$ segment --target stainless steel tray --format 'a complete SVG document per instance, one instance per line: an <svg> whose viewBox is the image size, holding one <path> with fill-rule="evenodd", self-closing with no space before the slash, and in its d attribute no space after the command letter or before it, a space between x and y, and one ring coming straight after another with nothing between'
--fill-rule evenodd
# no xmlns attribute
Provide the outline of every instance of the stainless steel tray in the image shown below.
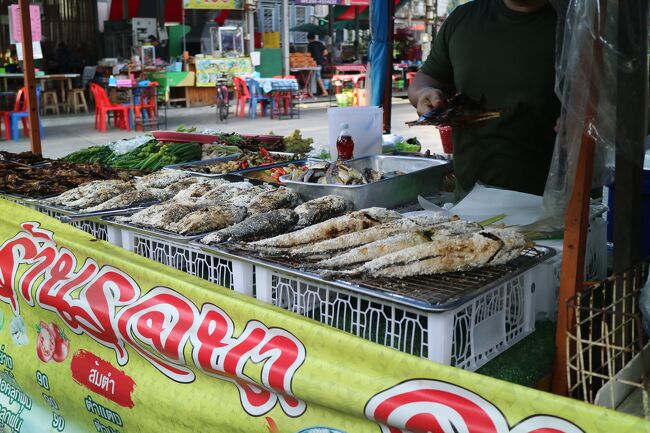
<svg viewBox="0 0 650 433"><path fill-rule="evenodd" d="M451 168L449 161L424 158L381 155L377 155L346 161L351 166L359 170L370 168L388 173L398 171L406 173L402 175L391 176L385 179L365 185L334 185L299 182L290 180L289 174L280 178L282 184L293 189L299 193L305 201L331 194L339 195L351 201L356 210L371 207L380 207L393 208L417 201L417 195L428 196L436 194L440 187L443 177Z"/></svg>
<svg viewBox="0 0 650 433"><path fill-rule="evenodd" d="M144 234L151 237L179 243L187 243L187 242L205 237L209 232L196 235L182 235L172 232L164 230L139 226L129 223L114 220L116 215L99 218L100 220L105 222L109 225L120 228L120 229L134 232Z"/></svg>
<svg viewBox="0 0 650 433"><path fill-rule="evenodd" d="M292 265L287 261L264 258L239 250L229 248L228 243L221 246L203 244L197 239L189 243L205 252L271 269L322 285L336 286L350 291L367 295L427 311L440 312L451 310L512 279L555 255L555 249L543 246L535 246L524 251L520 257L505 265L475 269L471 271L456 272L399 279L359 280L350 281L344 280L326 280L316 273ZM437 291L444 292L445 300L441 302L432 301L432 297L422 296L422 292L430 291L433 295ZM457 293L449 297L450 286ZM412 285L414 290L409 290Z"/></svg>
<svg viewBox="0 0 650 433"><path fill-rule="evenodd" d="M229 173L202 173L184 169L184 167L191 166L199 166L208 165L221 162L225 162L233 160L239 157L242 154L234 154L228 156L197 161L175 164L163 167L163 169L170 170L175 170L190 174L190 175L195 176L207 177L216 178L224 176Z"/></svg>

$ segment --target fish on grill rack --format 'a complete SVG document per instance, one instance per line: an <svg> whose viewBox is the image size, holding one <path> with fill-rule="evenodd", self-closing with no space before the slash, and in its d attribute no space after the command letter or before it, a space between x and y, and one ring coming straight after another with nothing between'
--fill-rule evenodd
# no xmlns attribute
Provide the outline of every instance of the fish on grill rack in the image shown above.
<svg viewBox="0 0 650 433"><path fill-rule="evenodd" d="M149 207L133 214L129 216L117 217L117 221L130 223L138 226L155 228L160 229L167 229L172 224L177 222L190 213L200 209L205 206L197 204L191 204L179 203L174 201L170 201Z"/></svg>
<svg viewBox="0 0 650 433"><path fill-rule="evenodd" d="M383 224L359 231L342 235L333 239L329 239L291 250L288 254L294 258L308 258L314 260L320 260L332 256L332 254L339 254L354 248L387 238L400 233L415 231L440 224L444 225L439 229L443 229L445 223L451 224L450 228L462 224L457 222L450 223L448 217L425 217L419 216L414 218L406 217ZM468 223L462 222L463 225Z"/></svg>
<svg viewBox="0 0 650 433"><path fill-rule="evenodd" d="M351 270L341 271L324 270L321 274L326 277L347 276L366 276L378 278L402 278L412 276L434 274L473 269L487 266L503 264L519 256L526 246L526 242L523 235L511 229L484 229L476 232L445 235L435 235L427 242L408 248L381 256Z"/></svg>
<svg viewBox="0 0 650 433"><path fill-rule="evenodd" d="M162 170L157 172L147 175L135 181L135 187L138 189L145 189L154 188L159 189L164 188L182 179L190 177L190 174L174 170Z"/></svg>
<svg viewBox="0 0 650 433"><path fill-rule="evenodd" d="M45 203L64 206L76 209L83 209L98 205L134 188L133 183L120 180L99 180L83 184L78 187L51 198L44 200Z"/></svg>
<svg viewBox="0 0 650 433"><path fill-rule="evenodd" d="M154 202L158 197L150 190L131 190L103 202L95 206L84 209L89 212L93 212L116 209L122 209L126 208Z"/></svg>
<svg viewBox="0 0 650 433"><path fill-rule="evenodd" d="M293 228L298 220L298 216L292 209L279 209L273 211L257 214L250 217L239 223L210 234L203 238L201 242L208 244L238 241L253 241L270 237L286 232Z"/></svg>
<svg viewBox="0 0 650 433"><path fill-rule="evenodd" d="M211 206L197 210L186 215L180 220L165 227L167 230L184 235L200 234L215 230L219 230L240 222L246 217L246 208L227 205Z"/></svg>
<svg viewBox="0 0 650 433"><path fill-rule="evenodd" d="M262 251L266 249L299 247L323 240L335 238L342 235L359 231L391 221L397 220L403 217L399 213L394 211L376 207L353 212L349 214L334 218L294 232L251 243L247 247L255 250Z"/></svg>
<svg viewBox="0 0 650 433"><path fill-rule="evenodd" d="M285 187L279 187L277 189L263 192L252 199L248 205L248 209L249 215L253 215L268 212L276 209L293 208L300 203L300 198L298 194Z"/></svg>
<svg viewBox="0 0 650 433"><path fill-rule="evenodd" d="M328 195L305 202L294 209L299 218L297 225L298 228L304 228L347 213L352 210L352 204L343 197L336 195Z"/></svg>

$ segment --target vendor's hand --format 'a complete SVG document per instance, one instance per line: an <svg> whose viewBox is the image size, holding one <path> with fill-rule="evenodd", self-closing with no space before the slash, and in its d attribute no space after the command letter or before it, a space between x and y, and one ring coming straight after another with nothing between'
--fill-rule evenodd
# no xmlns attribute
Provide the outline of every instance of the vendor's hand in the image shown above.
<svg viewBox="0 0 650 433"><path fill-rule="evenodd" d="M441 90L434 88L427 88L422 90L418 98L416 109L419 115L423 115L429 112L435 108L440 107L445 105L445 98L443 93Z"/></svg>

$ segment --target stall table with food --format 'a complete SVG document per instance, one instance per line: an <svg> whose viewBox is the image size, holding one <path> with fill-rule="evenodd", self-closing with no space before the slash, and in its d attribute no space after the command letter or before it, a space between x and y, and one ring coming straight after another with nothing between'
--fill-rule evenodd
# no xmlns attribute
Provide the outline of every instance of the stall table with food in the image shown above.
<svg viewBox="0 0 650 433"><path fill-rule="evenodd" d="M251 276L255 275L257 298L318 320L326 320L322 312L334 306L342 296L368 306L352 318L326 322L370 340L446 364L475 370L536 329L529 286L540 283L537 276L556 253L552 248L533 244L525 232L488 220L473 222L445 212L416 212L423 197L437 196L450 171L449 161L427 157L382 155L332 162L310 156L312 140L303 138L298 130L288 136L257 136L180 128L177 132L156 132L131 139L80 150L58 161L19 159L3 162L5 174L0 189L6 198L18 201L70 222L124 248L243 293L252 293ZM489 321L470 324L463 321L489 304L494 297L502 297L509 307ZM212 264L229 263L229 268L194 267L185 260L191 250ZM361 325L392 330L390 342L383 332L367 334ZM399 147L415 151L418 145L406 143ZM376 317L370 305L385 311ZM26 166L23 162L36 162L42 165ZM55 183L42 180L55 176ZM540 294L554 291L538 289ZM490 339L476 337L491 334Z"/></svg>

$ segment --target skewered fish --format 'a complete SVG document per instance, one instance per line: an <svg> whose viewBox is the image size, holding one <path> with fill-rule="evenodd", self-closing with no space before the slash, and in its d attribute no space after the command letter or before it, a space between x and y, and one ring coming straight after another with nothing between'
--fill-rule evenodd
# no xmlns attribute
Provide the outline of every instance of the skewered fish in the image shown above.
<svg viewBox="0 0 650 433"><path fill-rule="evenodd" d="M296 207L295 210L299 217L297 227L302 228L321 222L334 217L340 216L348 212L352 209L352 205L347 200L340 196L334 195L329 195L308 201Z"/></svg>
<svg viewBox="0 0 650 433"><path fill-rule="evenodd" d="M329 276L340 274L349 276L366 275L373 277L394 277L401 278L416 275L424 275L472 269L492 265L502 264L520 254L526 244L523 235L512 230L502 229L492 229L454 235L434 235L429 242L376 258L353 270L330 273L323 273Z"/></svg>
<svg viewBox="0 0 650 433"><path fill-rule="evenodd" d="M295 207L300 201L299 195L285 187L280 187L274 190L263 192L251 200L248 206L249 215L253 215L268 212L276 209L289 208Z"/></svg>
<svg viewBox="0 0 650 433"><path fill-rule="evenodd" d="M453 127L468 127L487 120L500 117L501 111L489 111L485 109L485 100L483 97L480 101L476 101L462 93L458 93L449 99L444 106L437 107L420 117L417 121L407 122L408 126L421 125L452 126Z"/></svg>
<svg viewBox="0 0 650 433"><path fill-rule="evenodd" d="M207 244L233 241L253 241L274 236L283 233L289 230L295 225L298 220L298 216L293 210L287 209L280 209L259 214L250 217L239 223L211 234L210 234L200 241Z"/></svg>
<svg viewBox="0 0 650 433"><path fill-rule="evenodd" d="M219 206L211 206L189 213L177 222L165 227L166 229L183 235L198 234L220 229L237 223L243 220L246 216L246 208L225 205Z"/></svg>
<svg viewBox="0 0 650 433"><path fill-rule="evenodd" d="M157 198L155 194L150 190L132 190L121 194L95 206L84 209L88 212L93 212L105 210L121 209L154 202Z"/></svg>
<svg viewBox="0 0 650 433"><path fill-rule="evenodd" d="M266 247L285 248L301 246L313 243L321 240L335 238L344 234L351 233L382 224L391 221L400 219L401 215L394 211L376 207L353 212L347 215L331 219L315 225L294 232L255 242L249 245L254 248Z"/></svg>
<svg viewBox="0 0 650 433"><path fill-rule="evenodd" d="M173 183L190 176L190 174L174 170L162 170L143 177L135 181L135 185L137 189L164 188Z"/></svg>

